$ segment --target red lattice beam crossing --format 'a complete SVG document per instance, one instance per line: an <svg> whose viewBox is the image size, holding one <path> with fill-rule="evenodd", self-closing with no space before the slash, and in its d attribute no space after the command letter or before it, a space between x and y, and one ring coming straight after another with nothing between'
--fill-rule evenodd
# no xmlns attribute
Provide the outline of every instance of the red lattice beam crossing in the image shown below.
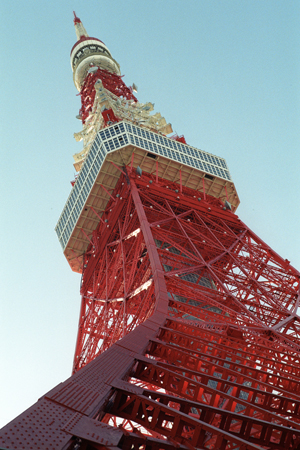
<svg viewBox="0 0 300 450"><path fill-rule="evenodd" d="M88 74L85 79L82 87L80 92L81 100L81 108L79 112L83 123L84 123L89 114L92 110L95 98L96 93L95 84L97 80L101 80L104 88L108 90L115 95L119 97L123 96L122 97L128 100L133 100L137 103L137 99L134 95L131 89L127 87L123 81L121 76L103 69L98 68L97 70L93 72Z"/></svg>
<svg viewBox="0 0 300 450"><path fill-rule="evenodd" d="M250 230L235 214L225 208L222 201L145 173L140 177L128 167L124 167L119 181L103 214L93 210L100 223L89 237L90 244L85 255L81 289L82 301L74 365L74 375L48 393L35 405L1 431L0 446L11 449L28 448L49 449L163 449L240 450L269 449L300 450L300 377L299 273Z"/></svg>

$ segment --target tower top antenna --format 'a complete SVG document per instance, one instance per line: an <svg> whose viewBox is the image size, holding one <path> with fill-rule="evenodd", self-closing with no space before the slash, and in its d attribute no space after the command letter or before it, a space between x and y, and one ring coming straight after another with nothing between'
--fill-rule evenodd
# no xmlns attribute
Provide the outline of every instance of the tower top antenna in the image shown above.
<svg viewBox="0 0 300 450"><path fill-rule="evenodd" d="M77 23L81 23L81 21L76 15L75 11L73 11L74 17L74 25L79 24Z"/></svg>
<svg viewBox="0 0 300 450"><path fill-rule="evenodd" d="M112 56L109 50L103 42L96 38L89 36L85 28L82 23L81 19L77 16L75 11L73 11L74 17L74 24L77 40L71 50L71 65L73 73L73 78L76 88L81 92L81 87L87 75L91 65L96 66L120 76L120 67L116 60Z"/></svg>
<svg viewBox="0 0 300 450"><path fill-rule="evenodd" d="M73 11L74 17L74 22L75 30L77 38L77 40L79 40L84 37L89 37L81 21L76 15L75 11Z"/></svg>

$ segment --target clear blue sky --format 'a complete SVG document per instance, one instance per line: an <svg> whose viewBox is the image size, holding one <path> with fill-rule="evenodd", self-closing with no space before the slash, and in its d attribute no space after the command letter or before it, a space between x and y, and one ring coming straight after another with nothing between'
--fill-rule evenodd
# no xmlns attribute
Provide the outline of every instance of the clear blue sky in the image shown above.
<svg viewBox="0 0 300 450"><path fill-rule="evenodd" d="M241 200L238 212L241 219L275 250L299 269L300 265L299 211L300 175L299 143L300 17L300 2L287 0L168 0L58 1L12 1L0 3L2 29L1 64L1 217L1 316L0 427L28 407L47 391L70 375L75 344L80 301L79 292L80 276L71 272L61 250L54 228L69 193L74 175L72 155L80 150L82 144L74 141L73 132L80 131L80 123L75 117L80 107L80 100L73 84L69 58L70 51L76 40L72 19L73 8L81 19L89 34L104 41L118 62L128 84L134 82L139 86L138 100L155 102L155 111L160 111L178 134L184 134L188 143L226 159Z"/></svg>

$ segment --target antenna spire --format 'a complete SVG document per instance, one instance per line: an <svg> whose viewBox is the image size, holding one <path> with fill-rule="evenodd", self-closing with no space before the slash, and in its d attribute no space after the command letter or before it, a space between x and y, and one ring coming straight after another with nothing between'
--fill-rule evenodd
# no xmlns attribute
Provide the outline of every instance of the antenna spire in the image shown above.
<svg viewBox="0 0 300 450"><path fill-rule="evenodd" d="M79 24L77 23L81 23L80 19L77 17L75 11L73 11L74 17L74 25Z"/></svg>
<svg viewBox="0 0 300 450"><path fill-rule="evenodd" d="M74 23L76 35L77 36L77 40L79 40L83 37L88 37L88 35L81 21L76 15L75 11L73 11L74 17Z"/></svg>

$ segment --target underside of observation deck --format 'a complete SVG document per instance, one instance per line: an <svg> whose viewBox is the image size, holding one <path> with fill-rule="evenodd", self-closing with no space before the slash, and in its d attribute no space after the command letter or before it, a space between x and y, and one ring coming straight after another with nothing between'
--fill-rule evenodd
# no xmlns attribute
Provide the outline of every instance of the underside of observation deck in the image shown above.
<svg viewBox="0 0 300 450"><path fill-rule="evenodd" d="M225 160L221 158L154 132L122 120L117 124L109 126L98 133L88 154L79 175L67 201L56 227L56 231L66 257L73 271L82 273L84 255L90 243L93 233L96 229L100 220L106 220L108 229L110 226L107 205L114 198L114 207L121 199L112 195L120 179L124 167L128 167L131 171L139 167L142 173L150 174L149 183L158 186L163 186L179 192L182 197L182 192L193 190L193 197L202 201L208 195L215 198L218 205L224 205L226 201L230 203L232 212L236 211L239 204L239 198L234 184L232 180Z"/></svg>
<svg viewBox="0 0 300 450"><path fill-rule="evenodd" d="M8 449L112 450L123 449L223 449L300 449L300 325L297 313L299 306L299 273L252 232L221 200L206 193L196 198L194 190L143 172L140 176L130 165L121 169L120 177L94 232L88 236L90 242L85 255L81 289L82 301L73 375L44 396L34 405L0 431L0 447Z"/></svg>

